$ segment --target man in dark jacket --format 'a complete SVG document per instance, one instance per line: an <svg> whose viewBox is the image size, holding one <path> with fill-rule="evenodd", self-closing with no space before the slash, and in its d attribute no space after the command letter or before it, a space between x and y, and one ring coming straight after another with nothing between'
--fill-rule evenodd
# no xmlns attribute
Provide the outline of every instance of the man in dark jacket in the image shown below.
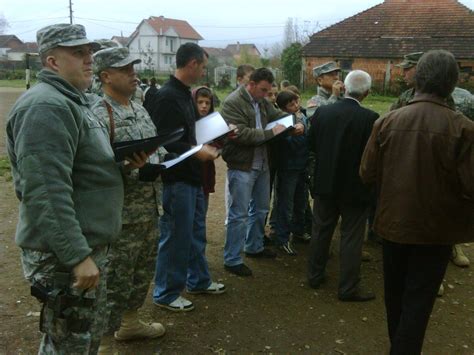
<svg viewBox="0 0 474 355"><path fill-rule="evenodd" d="M202 162L216 159L218 155L216 148L206 144L196 154L162 173L163 187L163 207L164 213L160 221L160 236L153 296L155 304L173 311L189 311L195 308L193 303L180 295L185 287L189 293L206 293L219 294L225 291L225 285L211 281L205 252L206 244L205 203L202 185ZM165 147L169 152L182 154L196 145L195 123L199 116L190 91L190 85L195 84L204 74L208 59L207 53L195 43L186 43L179 48L176 55L176 71L152 99L151 116L158 130L184 128L185 132L180 140Z"/></svg>
<svg viewBox="0 0 474 355"><path fill-rule="evenodd" d="M315 156L315 164L313 194L315 198L313 212L314 220L309 259L308 279L311 287L318 288L325 279L325 272L332 236L340 216L342 217L341 229L340 252L341 266L338 296L341 301L367 301L375 298L374 293L363 291L360 286L360 267L364 232L371 192L362 183L358 173L361 157L374 123L379 114L360 106L360 102L368 95L371 85L371 77L365 72L357 70L350 73L345 79L346 97L334 104L320 107L313 117L309 137L309 146Z"/></svg>
<svg viewBox="0 0 474 355"><path fill-rule="evenodd" d="M457 62L451 53L439 50L425 53L419 61L415 75L416 93L414 98L407 106L389 113L376 122L363 156L360 171L361 176L364 182L377 184L378 198L374 226L375 231L383 240L385 299L388 327L391 344L391 354L417 354L421 352L425 332L431 312L451 254L452 244L474 241L474 123L460 113L449 107L446 100L454 89L459 75Z"/></svg>

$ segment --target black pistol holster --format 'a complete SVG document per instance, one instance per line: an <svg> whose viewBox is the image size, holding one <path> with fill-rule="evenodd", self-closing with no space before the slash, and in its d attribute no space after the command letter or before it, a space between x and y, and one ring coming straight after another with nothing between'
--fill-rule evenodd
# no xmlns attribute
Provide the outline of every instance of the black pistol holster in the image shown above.
<svg viewBox="0 0 474 355"><path fill-rule="evenodd" d="M76 333L82 333L89 330L91 323L89 320L81 319L74 308L84 308L93 306L94 300L71 294L70 291L70 272L54 272L54 287L48 288L35 281L31 287L31 295L37 298L43 304L40 321L40 331L45 332L43 328L46 308L48 308L48 312L52 312L52 321L61 320L66 326L68 331Z"/></svg>

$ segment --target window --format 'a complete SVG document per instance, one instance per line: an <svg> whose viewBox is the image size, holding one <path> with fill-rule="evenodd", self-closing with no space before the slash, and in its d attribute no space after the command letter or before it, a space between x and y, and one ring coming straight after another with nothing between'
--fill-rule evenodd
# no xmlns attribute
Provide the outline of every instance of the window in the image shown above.
<svg viewBox="0 0 474 355"><path fill-rule="evenodd" d="M342 70L346 70L348 71L352 70L352 66L353 60L351 59L341 59L337 62L339 62L340 67Z"/></svg>
<svg viewBox="0 0 474 355"><path fill-rule="evenodd" d="M174 50L174 39L171 37L166 37L166 47L169 47L171 53L172 52L173 54Z"/></svg>

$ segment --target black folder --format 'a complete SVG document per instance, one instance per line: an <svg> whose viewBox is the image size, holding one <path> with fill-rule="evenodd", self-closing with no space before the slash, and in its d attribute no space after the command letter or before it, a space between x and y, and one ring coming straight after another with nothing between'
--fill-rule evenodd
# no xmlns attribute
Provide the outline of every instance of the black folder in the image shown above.
<svg viewBox="0 0 474 355"><path fill-rule="evenodd" d="M115 161L118 162L125 160L125 157L133 157L133 153L138 153L142 151L149 153L157 149L158 147L172 143L178 140L183 136L184 132L184 128L180 128L176 129L168 130L163 130L159 131L155 137L148 138L136 140L113 143L112 146L115 156Z"/></svg>

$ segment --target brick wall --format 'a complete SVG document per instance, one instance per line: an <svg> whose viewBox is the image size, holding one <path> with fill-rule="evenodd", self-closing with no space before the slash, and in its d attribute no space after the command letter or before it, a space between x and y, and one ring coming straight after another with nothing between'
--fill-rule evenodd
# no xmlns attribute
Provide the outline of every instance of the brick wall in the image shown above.
<svg viewBox="0 0 474 355"><path fill-rule="evenodd" d="M323 64L329 61L334 61L338 62L340 66L348 71L358 69L366 71L371 75L373 82L373 87L376 91L381 92L385 91L389 93L396 94L400 93L403 73L402 69L396 66L402 60L384 59L354 58L340 59L329 57L308 57L303 59L305 88L316 88L316 81L312 74L312 69L316 66ZM467 88L474 87L474 60L459 60L461 68L471 72L468 83L462 86ZM384 84L387 66L390 61L390 80L386 88ZM346 63L346 68L343 67Z"/></svg>

